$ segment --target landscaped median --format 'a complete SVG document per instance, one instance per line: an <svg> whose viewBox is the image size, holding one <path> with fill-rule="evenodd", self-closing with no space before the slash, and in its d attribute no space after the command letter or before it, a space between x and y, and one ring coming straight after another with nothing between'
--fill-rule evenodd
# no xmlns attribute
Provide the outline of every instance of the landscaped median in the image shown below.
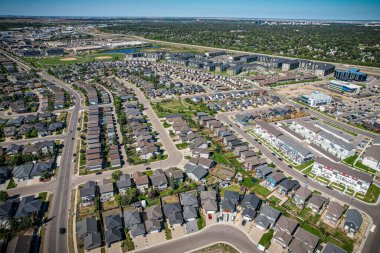
<svg viewBox="0 0 380 253"><path fill-rule="evenodd" d="M315 180L326 185L329 185L331 181L321 176L317 176L316 178L315 176Z"/></svg>

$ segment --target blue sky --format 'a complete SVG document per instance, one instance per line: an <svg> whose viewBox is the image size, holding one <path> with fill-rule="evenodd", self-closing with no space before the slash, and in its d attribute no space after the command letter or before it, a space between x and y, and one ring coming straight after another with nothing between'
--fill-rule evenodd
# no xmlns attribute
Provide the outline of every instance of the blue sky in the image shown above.
<svg viewBox="0 0 380 253"><path fill-rule="evenodd" d="M252 18L279 18L302 19L319 19L380 20L380 0L271 0L186 0L94 0L0 0L0 15L21 15L44 16L112 16L139 17L143 16L150 17L229 17Z"/></svg>

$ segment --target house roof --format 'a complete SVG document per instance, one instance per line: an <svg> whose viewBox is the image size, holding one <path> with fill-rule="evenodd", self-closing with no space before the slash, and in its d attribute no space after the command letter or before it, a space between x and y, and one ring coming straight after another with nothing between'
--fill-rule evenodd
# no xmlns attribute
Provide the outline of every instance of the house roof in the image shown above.
<svg viewBox="0 0 380 253"><path fill-rule="evenodd" d="M104 235L106 243L111 243L119 241L123 239L123 238L122 234L121 229L108 229L110 230L106 230Z"/></svg>
<svg viewBox="0 0 380 253"><path fill-rule="evenodd" d="M20 202L19 206L16 212L15 217L16 219L28 216L33 213L38 213L41 209L42 204L42 200L41 199L37 199L32 195L24 197L23 197Z"/></svg>
<svg viewBox="0 0 380 253"><path fill-rule="evenodd" d="M284 231L280 230L279 230L275 233L274 238L281 242L285 244L286 246L290 244L290 243L293 238L294 237L290 234Z"/></svg>
<svg viewBox="0 0 380 253"><path fill-rule="evenodd" d="M84 238L84 246L86 250L88 250L96 248L101 246L101 238L100 233L88 233Z"/></svg>
<svg viewBox="0 0 380 253"><path fill-rule="evenodd" d="M316 236L305 230L301 228L298 228L294 236L298 239L310 246L313 249L315 249L319 242L319 238Z"/></svg>
<svg viewBox="0 0 380 253"><path fill-rule="evenodd" d="M124 223L126 227L130 227L134 225L135 224L141 223L142 221L140 213L138 210L132 210L130 211L124 211L123 215L124 217Z"/></svg>
<svg viewBox="0 0 380 253"><path fill-rule="evenodd" d="M205 176L206 176L208 172L207 171L205 168L199 165L193 165L188 163L184 165L185 171L185 173L189 174L190 173L194 175L198 180L200 180Z"/></svg>
<svg viewBox="0 0 380 253"><path fill-rule="evenodd" d="M291 242L289 246L289 250L292 252L297 253L303 253L308 252L310 251L310 247L307 245L301 240L297 238L294 238Z"/></svg>
<svg viewBox="0 0 380 253"><path fill-rule="evenodd" d="M296 192L295 195L296 195L306 200L308 198L309 198L312 193L311 190L307 189L309 188L304 187L300 187Z"/></svg>
<svg viewBox="0 0 380 253"><path fill-rule="evenodd" d="M168 181L165 175L166 174L156 174L150 177L153 187L154 186L159 186L164 184L167 185L168 183Z"/></svg>
<svg viewBox="0 0 380 253"><path fill-rule="evenodd" d="M181 204L184 206L188 206L199 207L198 199L195 192L185 192L180 194Z"/></svg>
<svg viewBox="0 0 380 253"><path fill-rule="evenodd" d="M191 206L184 206L183 211L183 217L186 219L198 218L198 211L197 207Z"/></svg>
<svg viewBox="0 0 380 253"><path fill-rule="evenodd" d="M32 171L34 165L33 163L30 163L26 164L20 165L16 167L12 170L13 177L21 179L24 178L28 178L30 175Z"/></svg>
<svg viewBox="0 0 380 253"><path fill-rule="evenodd" d="M169 220L169 223L172 224L182 223L183 221L182 209L180 203L176 202L175 203L165 204L163 206L163 211L165 215Z"/></svg>
<svg viewBox="0 0 380 253"><path fill-rule="evenodd" d="M255 195L252 193L250 193L245 195L242 201L242 204L243 208L251 208L255 210L257 210L260 206L261 202L260 198L259 198Z"/></svg>
<svg viewBox="0 0 380 253"><path fill-rule="evenodd" d="M353 169L349 167L339 163L335 163L326 158L322 157L316 157L315 160L315 164L318 163L326 167L329 167L335 170L336 170L342 174L347 174L353 177L355 177L362 180L366 182L372 182L373 178L372 176L367 173L357 170Z"/></svg>
<svg viewBox="0 0 380 253"><path fill-rule="evenodd" d="M298 222L294 220L283 215L282 215L276 223L276 227L277 227L281 230L283 230L289 232L291 235L297 227L298 226Z"/></svg>
<svg viewBox="0 0 380 253"><path fill-rule="evenodd" d="M363 221L363 219L361 213L356 209L349 209L346 213L345 223L348 222L355 224L358 227L360 227Z"/></svg>
<svg viewBox="0 0 380 253"><path fill-rule="evenodd" d="M315 194L309 199L308 203L315 206L316 207L320 209L322 206L328 202L328 199L322 196Z"/></svg>
<svg viewBox="0 0 380 253"><path fill-rule="evenodd" d="M149 180L148 176L144 175L143 176L137 177L133 177L134 180L136 185L138 186L140 185L144 185L149 184Z"/></svg>
<svg viewBox="0 0 380 253"><path fill-rule="evenodd" d="M277 220L278 218L281 214L281 212L276 209L273 208L267 205L263 205L263 206L260 211L260 214L265 215L265 216L274 220Z"/></svg>
<svg viewBox="0 0 380 253"><path fill-rule="evenodd" d="M161 220L163 218L163 214L162 209L160 205L152 205L154 206L147 207L145 210L147 219L152 220Z"/></svg>
<svg viewBox="0 0 380 253"><path fill-rule="evenodd" d="M105 217L105 229L120 228L122 227L122 221L120 215L110 215Z"/></svg>
<svg viewBox="0 0 380 253"><path fill-rule="evenodd" d="M135 224L130 227L131 235L134 237L141 235L143 235L147 232L146 231L144 223L137 223L139 224Z"/></svg>
<svg viewBox="0 0 380 253"><path fill-rule="evenodd" d="M85 235L89 233L97 233L98 231L98 224L96 218L86 218L78 222L77 223L76 227L77 233L79 238L81 238Z"/></svg>
<svg viewBox="0 0 380 253"><path fill-rule="evenodd" d="M280 187L288 191L295 189L298 189L300 186L299 182L297 180L293 180L286 178L279 184L279 188Z"/></svg>
<svg viewBox="0 0 380 253"><path fill-rule="evenodd" d="M29 253L31 248L32 238L32 236L30 235L20 235L16 236L9 241L7 248L6 253Z"/></svg>
<svg viewBox="0 0 380 253"><path fill-rule="evenodd" d="M130 176L127 174L123 174L120 178L116 183L116 184L119 189L124 188L128 188L132 186L132 184Z"/></svg>
<svg viewBox="0 0 380 253"><path fill-rule="evenodd" d="M259 214L256 218L255 220L256 224L257 224L262 227L267 228L270 226L271 222L265 215L261 214Z"/></svg>
<svg viewBox="0 0 380 253"><path fill-rule="evenodd" d="M335 216L335 217L339 217L343 214L344 210L344 207L337 202L331 201L327 209L327 213L329 213Z"/></svg>
<svg viewBox="0 0 380 253"><path fill-rule="evenodd" d="M322 253L346 253L348 252L339 247L329 242L328 242L324 248L323 247Z"/></svg>

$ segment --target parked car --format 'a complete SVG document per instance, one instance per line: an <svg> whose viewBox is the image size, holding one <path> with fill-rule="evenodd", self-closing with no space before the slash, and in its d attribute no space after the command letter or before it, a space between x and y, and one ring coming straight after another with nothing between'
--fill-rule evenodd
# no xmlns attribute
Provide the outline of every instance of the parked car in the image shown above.
<svg viewBox="0 0 380 253"><path fill-rule="evenodd" d="M212 215L210 214L208 214L208 219L211 220L212 219Z"/></svg>
<svg viewBox="0 0 380 253"><path fill-rule="evenodd" d="M103 174L101 173L103 172L97 172L94 174L99 175Z"/></svg>
<svg viewBox="0 0 380 253"><path fill-rule="evenodd" d="M243 226L245 226L246 222L246 220L243 220L241 224Z"/></svg>
<svg viewBox="0 0 380 253"><path fill-rule="evenodd" d="M59 233L62 235L65 234L66 230L64 227L62 227L59 229Z"/></svg>

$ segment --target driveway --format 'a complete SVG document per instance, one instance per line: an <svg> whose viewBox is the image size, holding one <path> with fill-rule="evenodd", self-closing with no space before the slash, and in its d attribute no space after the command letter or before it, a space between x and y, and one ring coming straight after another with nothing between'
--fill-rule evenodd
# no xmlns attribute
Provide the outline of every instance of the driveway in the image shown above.
<svg viewBox="0 0 380 253"><path fill-rule="evenodd" d="M118 242L116 243L110 244L112 245L108 248L106 245L105 248L106 252L109 253L122 253L121 243L123 242Z"/></svg>

